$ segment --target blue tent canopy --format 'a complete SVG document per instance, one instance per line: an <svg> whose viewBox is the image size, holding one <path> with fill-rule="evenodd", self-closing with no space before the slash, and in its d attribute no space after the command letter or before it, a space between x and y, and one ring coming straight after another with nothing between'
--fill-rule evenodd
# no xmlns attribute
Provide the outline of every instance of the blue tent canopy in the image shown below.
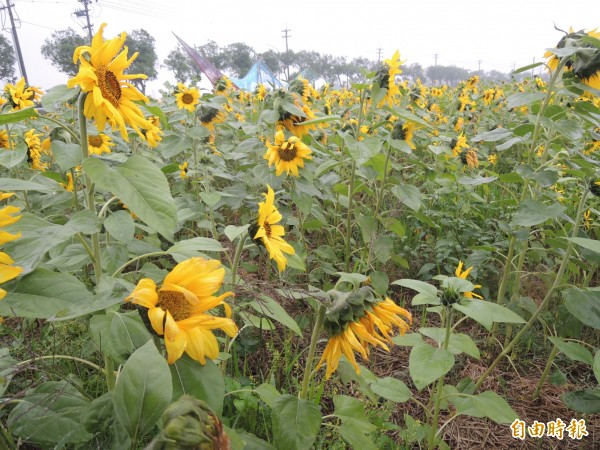
<svg viewBox="0 0 600 450"><path fill-rule="evenodd" d="M282 84L264 62L263 60L258 60L244 77L240 79L231 78L231 81L236 84L239 88L254 92L258 84L263 84L266 86L272 86L275 88L280 88L284 86Z"/></svg>

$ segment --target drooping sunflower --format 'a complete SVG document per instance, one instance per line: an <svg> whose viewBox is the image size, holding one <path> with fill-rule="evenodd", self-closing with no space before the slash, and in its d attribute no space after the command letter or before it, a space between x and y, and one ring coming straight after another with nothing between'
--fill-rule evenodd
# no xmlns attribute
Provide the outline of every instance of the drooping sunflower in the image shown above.
<svg viewBox="0 0 600 450"><path fill-rule="evenodd" d="M462 132L458 137L459 138L453 138L450 143L450 146L452 151L452 155L455 157L460 156L463 150L465 150L469 148L466 137L465 137Z"/></svg>
<svg viewBox="0 0 600 450"><path fill-rule="evenodd" d="M268 161L269 167L275 164L276 170L276 176L280 176L285 171L289 176L290 172L294 176L299 177L298 167L304 167L304 159L312 159L311 154L312 152L309 147L302 142L298 137L293 136L286 140L283 131L278 131L275 135L275 140L273 146L268 139L266 143L268 149L263 158Z"/></svg>
<svg viewBox="0 0 600 450"><path fill-rule="evenodd" d="M39 170L43 172L47 170L48 166L46 162L42 161L42 154L45 151L42 149L42 145L39 134L37 134L35 129L31 129L25 133L24 139L27 145L28 161L32 169Z"/></svg>
<svg viewBox="0 0 600 450"><path fill-rule="evenodd" d="M15 110L20 110L34 105L36 101L38 101L43 93L38 87L30 86L25 83L25 79L23 77L14 85L8 82L4 88L5 97Z"/></svg>
<svg viewBox="0 0 600 450"><path fill-rule="evenodd" d="M0 130L0 149L4 148L5 149L10 149L11 145L11 143L9 139L9 136L6 130Z"/></svg>
<svg viewBox="0 0 600 450"><path fill-rule="evenodd" d="M276 225L282 220L282 216L274 204L274 190L267 184L267 193L263 194L265 197L265 201L258 204L259 208L257 222L251 227L250 232L252 239L265 246L269 254L270 259L274 259L280 272L284 270L287 264L287 260L283 253L292 255L295 254L294 248L283 239L285 232L283 225Z"/></svg>
<svg viewBox="0 0 600 450"><path fill-rule="evenodd" d="M315 118L314 114L308 105L304 105L300 106L299 102L295 100L295 106L303 111L304 116L292 114L287 111L285 111L278 124L280 128L283 127L296 136L300 138L306 134L311 130L315 129L317 125L305 125L304 123Z"/></svg>
<svg viewBox="0 0 600 450"><path fill-rule="evenodd" d="M455 276L462 279L466 280L467 277L470 273L473 268L473 265L467 269L463 271L463 263L464 262L460 261L455 272ZM482 296L473 292L463 292L464 297L472 299L474 298L483 299ZM477 289L483 287L480 285L474 285L474 288Z"/></svg>
<svg viewBox="0 0 600 450"><path fill-rule="evenodd" d="M398 121L394 125L391 135L392 139L404 141L409 145L411 149L415 150L416 147L412 140L415 126L412 122L407 122Z"/></svg>
<svg viewBox="0 0 600 450"><path fill-rule="evenodd" d="M128 80L148 78L143 74L124 74L139 54L136 53L128 59L128 47L121 51L126 39L126 33L109 40L104 40L103 33L106 24L102 24L92 40L92 45L77 47L72 58L75 64L79 63L79 72L75 77L69 80L67 84L69 88L79 86L83 92L88 93L84 106L84 113L87 118L94 118L98 130L103 131L108 121L112 130L119 129L123 139L128 140L127 125L131 126L141 138L145 138L141 130L152 128L140 108L135 102L148 102L148 99Z"/></svg>
<svg viewBox="0 0 600 450"><path fill-rule="evenodd" d="M386 90L385 96L380 100L377 106L380 107L386 102L389 106L393 106L395 97L401 93L395 79L396 75L400 75L402 71L400 68L402 61L400 61L400 54L398 50L396 50L392 57L383 61L380 65L375 77L375 82L378 83L379 87Z"/></svg>
<svg viewBox="0 0 600 450"><path fill-rule="evenodd" d="M196 106L199 102L200 94L199 90L195 87L191 87L189 88L180 82L177 86L177 93L175 94L177 105L179 109L185 109L191 113L194 113Z"/></svg>
<svg viewBox="0 0 600 450"><path fill-rule="evenodd" d="M387 297L383 300L374 297L369 287L363 287L353 293L342 295L326 313L324 327L330 337L317 366L317 370L325 363L327 364L326 375L326 380L337 370L341 356L344 355L359 375L360 369L356 360L355 353L359 354L364 360L368 360L371 347L379 347L389 352L388 344L392 343L392 338L396 330L403 335L412 323L412 316L410 312L400 307Z"/></svg>
<svg viewBox="0 0 600 450"><path fill-rule="evenodd" d="M114 147L115 145L111 137L103 133L96 134L88 134L88 150L89 154L100 155L104 153L111 153L111 147Z"/></svg>
<svg viewBox="0 0 600 450"><path fill-rule="evenodd" d="M199 108L198 116L202 124L212 132L213 132L216 124L224 122L226 119L225 113L221 110L212 106L204 104Z"/></svg>
<svg viewBox="0 0 600 450"><path fill-rule="evenodd" d="M461 162L465 165L472 169L478 167L479 165L479 161L477 153L475 149L471 148L467 149L469 150L464 150L461 154Z"/></svg>
<svg viewBox="0 0 600 450"><path fill-rule="evenodd" d="M217 95L228 96L229 92L233 89L233 85L231 81L227 76L223 75L215 82L214 89L214 94Z"/></svg>
<svg viewBox="0 0 600 450"><path fill-rule="evenodd" d="M180 176L181 178L185 178L187 177L188 167L188 163L186 160L184 163L178 166L178 167L180 170Z"/></svg>
<svg viewBox="0 0 600 450"><path fill-rule="evenodd" d="M217 359L219 352L219 344L212 330L220 329L233 338L237 332L237 327L230 317L232 309L222 300L234 294L228 291L218 296L213 295L222 287L225 271L221 266L220 261L194 257L177 264L165 278L162 286L158 288L153 280L146 278L140 280L134 290L125 300L147 309L141 312L143 318L148 320L153 331L164 338L168 356L167 360L170 365L180 358L184 351L193 359L205 365L206 358ZM224 306L227 317L220 317L207 312L220 305Z"/></svg>

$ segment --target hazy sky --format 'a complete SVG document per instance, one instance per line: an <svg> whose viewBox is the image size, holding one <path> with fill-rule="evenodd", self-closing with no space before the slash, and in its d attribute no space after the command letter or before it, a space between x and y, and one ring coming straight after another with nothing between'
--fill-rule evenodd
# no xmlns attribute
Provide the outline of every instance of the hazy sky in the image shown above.
<svg viewBox="0 0 600 450"><path fill-rule="evenodd" d="M252 1L116 0L94 0L92 7L92 21L95 32L101 23L106 22L105 37L111 38L123 31L144 28L155 37L160 64L177 44L173 31L190 45L201 45L212 39L222 46L235 42L245 42L259 52L270 49L285 51L282 29L289 29L289 47L293 50L312 50L350 58L362 56L377 60L377 48L382 48L383 58L389 58L397 48L406 64L419 63L424 67L433 65L437 54L437 63L441 65L455 65L474 70L498 70L505 72L541 59L546 48L553 47L562 35L553 27L591 30L600 26L600 0L501 0L493 2L478 0L357 1L353 0ZM45 88L66 82L67 77L52 67L40 54L40 47L52 31L71 27L82 34L82 21L71 14L82 5L75 0L12 0L20 21L19 36L30 83ZM158 80L150 84L149 93L155 92L167 80L173 78L163 69ZM0 12L0 22L6 30L1 32L10 39L8 18L5 10ZM8 0L0 0L0 5L4 6Z"/></svg>

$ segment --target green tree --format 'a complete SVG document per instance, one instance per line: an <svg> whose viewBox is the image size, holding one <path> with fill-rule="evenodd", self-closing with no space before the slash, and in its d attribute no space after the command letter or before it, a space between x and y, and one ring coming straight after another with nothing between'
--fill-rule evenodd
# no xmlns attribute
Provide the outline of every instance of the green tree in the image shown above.
<svg viewBox="0 0 600 450"><path fill-rule="evenodd" d="M52 33L50 37L45 39L44 43L41 48L42 55L54 66L60 71L70 76L75 76L78 71L78 66L73 63L73 54L75 49L79 46L88 45L86 38L77 34L72 28L68 28L63 30L58 30Z"/></svg>
<svg viewBox="0 0 600 450"><path fill-rule="evenodd" d="M244 43L239 42L230 44L222 50L224 57L224 67L230 71L232 75L238 78L243 77L250 69L254 63L254 59L256 58L256 53L254 49L246 44Z"/></svg>
<svg viewBox="0 0 600 450"><path fill-rule="evenodd" d="M201 72L182 47L178 46L176 49L172 50L164 61L164 66L174 73L175 79L179 82L186 83L190 82L195 83L199 82L201 78Z"/></svg>
<svg viewBox="0 0 600 450"><path fill-rule="evenodd" d="M427 68L426 73L428 77L432 80L437 81L442 81L450 83L456 83L460 81L468 79L470 77L470 73L467 69L461 68L453 65L451 66L431 66Z"/></svg>
<svg viewBox="0 0 600 450"><path fill-rule="evenodd" d="M0 80L10 80L14 77L15 67L15 61L16 61L13 49L13 47L6 37L0 34Z"/></svg>
<svg viewBox="0 0 600 450"><path fill-rule="evenodd" d="M210 40L205 44L199 47L195 47L198 52L218 69L223 71L226 67L226 61L225 56L222 48L214 41Z"/></svg>
<svg viewBox="0 0 600 450"><path fill-rule="evenodd" d="M284 66L281 58L281 54L271 49L268 50L257 55L258 58L263 60L263 61L275 75L279 75L284 70Z"/></svg>
<svg viewBox="0 0 600 450"><path fill-rule="evenodd" d="M127 70L127 73L134 74L145 74L148 79L136 79L130 81L144 94L147 81L156 79L158 75L157 64L158 66L158 58L155 47L155 39L145 29L137 29L126 35L125 45L129 48L129 57L138 51L138 56Z"/></svg>

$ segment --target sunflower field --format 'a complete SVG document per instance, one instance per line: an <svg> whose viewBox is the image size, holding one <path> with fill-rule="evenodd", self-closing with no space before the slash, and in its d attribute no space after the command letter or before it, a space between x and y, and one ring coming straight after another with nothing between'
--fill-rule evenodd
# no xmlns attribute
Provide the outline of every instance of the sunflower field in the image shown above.
<svg viewBox="0 0 600 450"><path fill-rule="evenodd" d="M0 449L358 449L400 449L557 448L594 449L600 439L600 206L600 33L582 31L566 33L541 62L515 71L514 81L492 84L473 77L454 86L402 79L402 60L398 51L350 87L314 86L299 76L281 90L259 85L253 93L238 89L224 76L209 91L182 84L166 85L160 98L146 98L131 82L146 75L127 72L134 58L124 46L125 33L106 39L104 24L88 46L78 47L73 56L78 75L45 92L22 81L4 86L0 100ZM547 77L524 76L540 65Z"/></svg>

